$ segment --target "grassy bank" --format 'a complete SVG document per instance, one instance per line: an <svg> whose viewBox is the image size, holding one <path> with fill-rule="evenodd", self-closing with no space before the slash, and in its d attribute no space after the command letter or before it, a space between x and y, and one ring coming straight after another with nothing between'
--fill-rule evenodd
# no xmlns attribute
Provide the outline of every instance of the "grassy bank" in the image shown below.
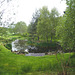
<svg viewBox="0 0 75 75"><path fill-rule="evenodd" d="M41 75L47 74L47 75L53 72L54 73L56 73L54 75L58 72L56 71L62 71L61 64L61 60L60 62L61 56L60 54L58 54L59 64L57 60L56 61L56 56L54 55L49 56L49 55L44 56L40 57L39 55L39 57L29 56L21 55L17 55L13 53L11 53L8 49L7 50L4 46L0 45L0 75L27 75L25 74L30 75L35 75L35 74L39 75L43 74ZM74 57L71 57L70 66L72 67L68 69L69 72L74 72L75 71L75 67L73 67L75 65L74 61L75 63L75 61ZM66 62L67 62L67 61L69 57L69 53L65 53L67 54L64 54Z"/></svg>

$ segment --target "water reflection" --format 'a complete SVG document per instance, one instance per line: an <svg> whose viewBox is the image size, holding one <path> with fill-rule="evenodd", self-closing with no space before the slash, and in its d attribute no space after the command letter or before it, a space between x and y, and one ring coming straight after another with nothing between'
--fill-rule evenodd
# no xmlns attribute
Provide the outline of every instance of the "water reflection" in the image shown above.
<svg viewBox="0 0 75 75"><path fill-rule="evenodd" d="M12 51L13 51L25 52L26 51L27 52L28 51L28 47L26 42L28 41L26 40L18 40L18 39L12 42Z"/></svg>
<svg viewBox="0 0 75 75"><path fill-rule="evenodd" d="M36 53L43 53L50 52L52 49L52 51L56 50L57 46L53 47L54 46L49 47L51 46L46 46L34 45L29 44L27 40L18 40L18 39L12 42L12 52L17 51L23 53L23 52Z"/></svg>

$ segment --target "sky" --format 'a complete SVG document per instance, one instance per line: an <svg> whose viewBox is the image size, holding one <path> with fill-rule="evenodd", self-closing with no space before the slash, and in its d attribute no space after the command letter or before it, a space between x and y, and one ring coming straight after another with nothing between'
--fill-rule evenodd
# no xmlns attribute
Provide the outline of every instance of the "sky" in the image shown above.
<svg viewBox="0 0 75 75"><path fill-rule="evenodd" d="M65 11L66 7L66 2L65 1L57 0L14 0L10 2L8 2L10 3L6 5L6 2L3 7L4 8L6 8L3 18L3 22L5 20L10 21L9 20L12 19L10 20L16 22L14 23L21 21L23 21L28 25L31 21L33 13L35 13L36 8L37 10L43 7L43 6L47 6L49 11L51 11L51 9L55 7L56 9L57 7L57 9L60 14L61 15L65 14L63 12ZM8 18L8 20L6 19Z"/></svg>

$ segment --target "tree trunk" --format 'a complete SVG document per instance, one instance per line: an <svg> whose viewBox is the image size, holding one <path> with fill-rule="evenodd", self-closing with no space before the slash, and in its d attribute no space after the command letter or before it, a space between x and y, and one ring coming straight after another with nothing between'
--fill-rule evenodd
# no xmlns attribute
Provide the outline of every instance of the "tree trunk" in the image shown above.
<svg viewBox="0 0 75 75"><path fill-rule="evenodd" d="M48 36L46 34L47 41L48 43Z"/></svg>
<svg viewBox="0 0 75 75"><path fill-rule="evenodd" d="M38 37L38 42L39 40L39 35Z"/></svg>
<svg viewBox="0 0 75 75"><path fill-rule="evenodd" d="M52 42L52 35L51 38L50 42Z"/></svg>

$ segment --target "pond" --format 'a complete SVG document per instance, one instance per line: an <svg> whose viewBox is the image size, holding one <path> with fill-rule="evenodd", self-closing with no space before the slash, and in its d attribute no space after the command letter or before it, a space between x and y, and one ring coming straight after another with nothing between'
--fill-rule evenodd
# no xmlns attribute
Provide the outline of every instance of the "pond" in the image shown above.
<svg viewBox="0 0 75 75"><path fill-rule="evenodd" d="M44 53L33 53L39 51L38 50L38 48L34 46L31 46L27 44L27 40L18 40L18 39L12 42L12 52L16 52L17 54L22 53L28 53L24 55L29 56L44 56L46 54ZM31 51L32 53L30 53ZM35 50L35 51L34 52L34 50Z"/></svg>
<svg viewBox="0 0 75 75"><path fill-rule="evenodd" d="M18 52L16 51L23 53L23 52L27 52L31 49L32 50L37 50L37 47L28 45L27 42L29 40L25 39L27 40L18 40L18 39L12 42L12 52Z"/></svg>
<svg viewBox="0 0 75 75"><path fill-rule="evenodd" d="M13 52L26 53L24 52L28 53L32 53L29 55L33 55L33 53L45 53L47 54L48 52L55 51L57 47L57 46L54 42L53 44L51 43L38 43L34 42L31 44L32 43L29 44L30 41L26 40L28 39L22 40L18 40L18 39L12 42L12 52ZM35 45L36 43L38 45ZM32 45L33 43L34 45ZM38 55L40 54L37 54ZM36 54L35 54L35 55L36 55Z"/></svg>

